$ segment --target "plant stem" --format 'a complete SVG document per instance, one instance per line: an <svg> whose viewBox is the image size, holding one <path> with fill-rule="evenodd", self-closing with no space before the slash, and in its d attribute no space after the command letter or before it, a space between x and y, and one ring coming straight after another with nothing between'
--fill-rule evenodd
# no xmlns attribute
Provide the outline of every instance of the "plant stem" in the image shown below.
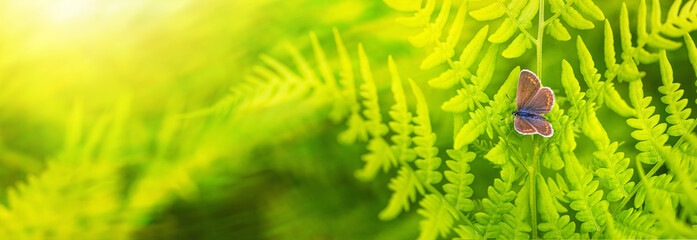
<svg viewBox="0 0 697 240"><path fill-rule="evenodd" d="M533 143L534 149L533 153L532 166L529 170L530 172L530 184L531 182L530 191L530 199L531 219L532 235L532 239L537 239L538 236L537 229L536 188L536 182L535 180L538 168L538 153L537 142L538 138L534 138ZM537 64L537 76L542 79L542 47L544 32L544 0L540 0L539 3L538 26L538 36L535 42L536 46Z"/></svg>
<svg viewBox="0 0 697 240"><path fill-rule="evenodd" d="M544 23L544 0L540 0L539 12L538 17L538 35L536 43L537 51L537 71L536 73L537 75L541 80L542 76L542 45L543 41L545 24Z"/></svg>
<svg viewBox="0 0 697 240"><path fill-rule="evenodd" d="M533 146L535 146L533 151L532 166L528 169L530 178L530 204L532 228L532 239L537 239L537 211L536 207L537 203L536 196L536 180L537 164L537 160L538 148L536 147L537 143L537 138L534 136L530 136L533 137Z"/></svg>

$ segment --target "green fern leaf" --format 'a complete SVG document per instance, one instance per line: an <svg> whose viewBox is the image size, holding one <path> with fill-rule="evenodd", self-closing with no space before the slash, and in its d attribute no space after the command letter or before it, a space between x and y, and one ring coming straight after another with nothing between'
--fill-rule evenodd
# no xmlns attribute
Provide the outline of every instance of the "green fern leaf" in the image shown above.
<svg viewBox="0 0 697 240"><path fill-rule="evenodd" d="M635 184L634 182L630 181L633 174L633 169L627 167L631 161L627 158L624 158L624 154L621 152L617 152L618 145L617 141L610 144L607 144L598 151L594 152L593 155L595 157L596 163L599 167L595 173L599 177L604 180L605 185L610 191L607 195L608 201L613 202L629 197L629 192L631 192Z"/></svg>
<svg viewBox="0 0 697 240"><path fill-rule="evenodd" d="M587 91L588 98L593 99L597 97L597 101L602 102L604 95L604 82L600 82L601 75L599 74L591 55L581 37L579 35L577 38L577 52L579 57L580 63L580 70L582 74L584 80L589 88Z"/></svg>
<svg viewBox="0 0 697 240"><path fill-rule="evenodd" d="M397 176L390 181L389 188L393 193L386 207L379 214L379 218L382 220L390 220L395 218L403 211L409 211L410 203L416 200L416 189L422 194L424 191L413 171L408 167L401 167L397 173Z"/></svg>
<svg viewBox="0 0 697 240"><path fill-rule="evenodd" d="M406 99L397 68L391 56L388 59L388 64L392 78L392 92L394 96L395 103L389 113L393 121L389 122L389 126L396 134L391 137L393 144L391 147L395 159L402 165L412 161L416 158L416 153L411 147L411 134L414 128L411 123L412 117L411 113L408 111ZM391 197L387 206L384 210L380 212L379 218L383 220L391 220L398 216L402 210L408 211L410 202L416 201L416 189L423 194L423 188L420 184L413 171L410 167L404 166L398 172L398 176L392 179L388 187L394 192Z"/></svg>
<svg viewBox="0 0 697 240"><path fill-rule="evenodd" d="M673 181L673 175L669 174L661 174L663 175L653 176L645 180L645 184L639 187L634 199L634 204L635 208L639 208L643 205L647 210L654 211L662 206L660 205L668 201L674 209L677 207L679 198L684 194L678 182Z"/></svg>
<svg viewBox="0 0 697 240"><path fill-rule="evenodd" d="M574 0L574 4L581 12L597 21L601 21L606 19L603 13L597 5L591 0Z"/></svg>
<svg viewBox="0 0 697 240"><path fill-rule="evenodd" d="M631 239L659 239L659 233L655 226L656 220L651 214L645 214L639 209L630 208L622 211L614 217L616 225L616 227L622 238Z"/></svg>
<svg viewBox="0 0 697 240"><path fill-rule="evenodd" d="M483 109L478 109L475 111L470 113L470 120L462 126L455 137L454 142L454 148L458 149L473 142L477 138L484 132L486 127L487 121L487 114Z"/></svg>
<svg viewBox="0 0 697 240"><path fill-rule="evenodd" d="M586 94L580 91L580 86L573 72L573 70L569 63L565 60L562 60L562 75L561 77L562 85L565 90L566 95L572 105L572 106L569 110L569 115L579 115L585 112L585 108L587 108L586 101L583 99Z"/></svg>
<svg viewBox="0 0 697 240"><path fill-rule="evenodd" d="M397 18L397 22L405 26L417 28L418 27L423 27L427 26L430 22L431 17L433 12L435 8L436 0L427 0L425 6L419 9L414 13L412 17L402 18ZM420 6L422 4L419 4L419 8Z"/></svg>
<svg viewBox="0 0 697 240"><path fill-rule="evenodd" d="M377 88L372 75L368 58L362 45L359 43L359 59L360 71L364 81L360 87L360 94L364 99L363 104L364 108L363 113L367 120L367 129L373 138L384 136L388 132L387 126L383 123L378 100Z"/></svg>
<svg viewBox="0 0 697 240"><path fill-rule="evenodd" d="M392 78L392 92L394 97L395 103L389 113L389 114L393 121L387 123L395 134L391 138L393 143L392 150L396 159L401 163L411 162L416 158L416 154L410 146L411 144L411 135L414 127L412 123L412 114L408 111L406 99L399 74L395 63L391 56L388 57L388 65Z"/></svg>
<svg viewBox="0 0 697 240"><path fill-rule="evenodd" d="M504 140L500 140L494 147L490 149L484 157L492 163L497 165L501 165L505 164L508 160L509 156L508 157L508 152L504 147Z"/></svg>
<svg viewBox="0 0 697 240"><path fill-rule="evenodd" d="M516 194L512 189L513 184L516 179L515 168L511 163L502 165L501 176L500 178L494 180L494 185L488 187L488 198L485 198L481 203L484 211L474 214L477 223L474 225L485 238L497 238L501 232L501 222L505 213L510 213L515 207L511 202L516 198Z"/></svg>
<svg viewBox="0 0 697 240"><path fill-rule="evenodd" d="M570 40L571 36L570 37L568 30L561 23L559 19L554 19L545 29L547 34L551 35L551 36L560 41L566 41Z"/></svg>
<svg viewBox="0 0 697 240"><path fill-rule="evenodd" d="M676 16L680 3L680 1L674 1L674 3L669 11L670 12L676 12L674 13L669 13L669 16L666 21L665 25L661 21L661 11L660 2L657 0L653 0L652 4L651 19L651 32L646 39L640 37L639 42L645 42L649 45L657 48L666 49L676 49L680 47L681 43L668 39L660 35L659 33L667 31L676 37L684 34L685 33L678 30L673 28L667 29L663 26L668 26L673 24L674 19L670 16Z"/></svg>
<svg viewBox="0 0 697 240"><path fill-rule="evenodd" d="M442 237L446 237L451 230L453 223L453 217L446 207L446 201L432 194L429 194L424 197L420 204L423 208L416 211L426 218L420 222L421 230L420 234L418 237L419 240L431 240L436 239L439 235Z"/></svg>
<svg viewBox="0 0 697 240"><path fill-rule="evenodd" d="M689 59L696 77L697 77L697 47L695 47L695 44L693 40L689 35L690 34L685 34L684 37L687 47ZM697 80L695 83L696 87L697 85ZM697 99L695 101L697 104Z"/></svg>
<svg viewBox="0 0 697 240"><path fill-rule="evenodd" d="M668 136L664 134L667 127L665 123L659 123L659 115L653 115L656 107L650 106L651 97L644 97L642 88L643 84L639 81L634 81L630 83L630 98L636 109L637 115L636 117L627 120L627 124L632 127L638 129L632 132L632 137L640 141L635 147L642 152L636 157L642 162L648 164L656 164L660 158L659 151L666 151L664 144L668 140Z"/></svg>
<svg viewBox="0 0 697 240"><path fill-rule="evenodd" d="M295 63L298 70L300 70L302 77L310 86L310 87L317 88L321 85L320 81L313 69L309 65L307 61L297 48L290 44L286 44L285 47Z"/></svg>
<svg viewBox="0 0 697 240"><path fill-rule="evenodd" d="M633 52L632 41L632 36L630 31L628 11L625 3L623 1L620 13L620 31L621 45L623 52L628 53L622 55L622 59L626 59L630 57L629 53ZM641 19L638 21L641 22Z"/></svg>
<svg viewBox="0 0 697 240"><path fill-rule="evenodd" d="M580 233L590 233L599 231L604 227L606 219L604 215L608 210L608 202L602 199L603 191L598 189L599 181L593 179L593 175L578 163L578 161L573 154L565 154L566 162L566 166L565 171L571 187L571 191L566 194L571 200L570 207L577 212L576 219L582 222L580 229Z"/></svg>
<svg viewBox="0 0 697 240"><path fill-rule="evenodd" d="M610 80L614 78L619 68L619 64L616 63L614 43L614 36L609 21L605 19L604 36L604 51L606 68L605 77Z"/></svg>
<svg viewBox="0 0 697 240"><path fill-rule="evenodd" d="M464 22L464 18L466 14L467 10L467 4L462 4L459 9L452 25L449 32L446 42L441 42L436 39L436 45L432 53L425 58L422 62L420 66L421 69L429 69L450 59L454 54L454 49L458 42L463 26Z"/></svg>
<svg viewBox="0 0 697 240"><path fill-rule="evenodd" d="M442 31L447 21L450 12L451 4L451 0L445 0L442 4L435 22L431 24L425 24L423 30L415 36L409 37L409 42L415 47L419 48L427 46L438 42L442 34ZM424 18L428 21L426 22L429 23L430 13L428 18Z"/></svg>
<svg viewBox="0 0 697 240"><path fill-rule="evenodd" d="M347 144L351 144L357 140L365 141L368 137L365 119L360 114L360 105L357 99L355 82L353 69L349 55L338 30L334 27L333 33L341 65L341 70L339 73L340 78L339 82L343 90L342 94L348 103L351 113L347 121L348 129L341 133L338 138L340 143Z"/></svg>
<svg viewBox="0 0 697 240"><path fill-rule="evenodd" d="M485 24L485 26L481 28L463 50L458 60L462 63L462 66L466 69L470 67L473 64L482 48L489 30L489 26Z"/></svg>
<svg viewBox="0 0 697 240"><path fill-rule="evenodd" d="M553 143L549 145L549 146L544 153L542 157L542 165L547 168L557 171L564 167L564 162L562 161L558 146L558 145Z"/></svg>
<svg viewBox="0 0 697 240"><path fill-rule="evenodd" d="M564 213L568 212L568 209L564 206L569 204L570 199L566 196L569 191L569 188L564 179L558 172L556 175L556 181L550 177L548 177L547 182L552 200L557 212Z"/></svg>
<svg viewBox="0 0 697 240"><path fill-rule="evenodd" d="M519 190L515 201L513 210L504 214L502 223L500 224L501 230L501 234L497 237L500 239L529 239L532 230L529 223L526 221L529 216L529 190L528 188L529 184L523 182L523 187Z"/></svg>
<svg viewBox="0 0 697 240"><path fill-rule="evenodd" d="M533 47L532 43L525 35L521 33L514 39L502 53L502 56L506 58L515 58L519 57L525 53L527 49L529 49Z"/></svg>
<svg viewBox="0 0 697 240"><path fill-rule="evenodd" d="M476 20L481 21L485 21L494 20L499 18L503 16L506 12L502 5L495 2L494 2L484 7L471 12L470 11L470 15ZM507 7L511 13L518 14L526 4L526 1L511 1Z"/></svg>
<svg viewBox="0 0 697 240"><path fill-rule="evenodd" d="M490 101L489 104L495 111L497 115L495 117L499 118L499 119L510 115L511 110L514 106L510 102L509 96L514 96L515 92L515 88L517 84L519 75L521 70L520 66L516 66L518 67L513 68L504 82L499 88L497 92L493 97L494 101Z"/></svg>
<svg viewBox="0 0 697 240"><path fill-rule="evenodd" d="M588 20L583 17L576 9L570 6L566 7L563 0L551 0L549 1L551 8L551 12L556 13L561 12L561 18L570 26L577 29L590 29L594 28L594 24Z"/></svg>
<svg viewBox="0 0 697 240"><path fill-rule="evenodd" d="M473 193L473 189L469 186L475 178L473 174L469 173L470 169L469 162L473 161L476 156L474 153L463 150L448 150L447 152L452 160L445 161L450 170L446 170L444 174L449 183L443 184L443 189L445 192L445 200L456 209L464 212L471 211L474 207L474 203L470 198Z"/></svg>
<svg viewBox="0 0 697 240"><path fill-rule="evenodd" d="M458 61L454 62L455 69L449 69L441 74L437 77L428 81L429 85L432 87L440 89L447 89L452 87L458 83L461 79L469 79L472 75L469 70L469 68L477 58L477 56L480 52L487 35L489 27L487 25L478 31L478 32L467 45L463 50Z"/></svg>
<svg viewBox="0 0 697 240"><path fill-rule="evenodd" d="M514 21L510 18L506 18L502 24L499 27L493 34L489 36L488 41L495 43L502 43L508 41L518 30L518 28ZM536 14L539 6L539 2L534 0L529 0L526 6L520 12L516 12L511 9L512 17L516 18L517 20L524 28L528 28L532 26L532 19Z"/></svg>
<svg viewBox="0 0 697 240"><path fill-rule="evenodd" d="M456 113L461 113L473 109L475 105L474 100L483 103L488 102L488 98L486 94L475 85L471 84L465 84L462 88L457 90L457 95L445 102L441 105L441 109L447 112Z"/></svg>
<svg viewBox="0 0 697 240"><path fill-rule="evenodd" d="M492 78L495 70L496 63L496 59L498 54L499 46L498 44L492 44L488 49L484 57L480 62L476 71L476 75L471 78L472 83L479 89L483 90L486 89Z"/></svg>
<svg viewBox="0 0 697 240"><path fill-rule="evenodd" d="M664 95L661 99L667 106L666 111L669 115L666 120L671 126L667 129L667 134L673 136L682 136L689 133L691 124L695 120L689 118L691 112L691 108L686 108L688 101L687 99L681 99L684 91L680 89L680 83L673 83L673 71L668 59L665 51L661 51L660 66L663 85L657 89Z"/></svg>
<svg viewBox="0 0 697 240"><path fill-rule="evenodd" d="M361 90L360 95L364 98L363 103L364 108L363 113L367 121L366 128L371 137L367 147L369 152L362 157L366 164L363 169L358 170L355 174L356 177L365 181L373 179L381 167L385 172L392 166L397 164L397 160L392 153L389 144L385 141L383 137L388 131L387 126L383 123L378 100L377 90L370 67L368 58L362 45L359 44L359 63L362 77L364 81L360 86Z"/></svg>
<svg viewBox="0 0 697 240"><path fill-rule="evenodd" d="M337 96L341 96L334 73L330 65L327 60L326 54L321 45L317 36L314 32L310 32L310 38L313 50L320 74L324 81L324 84L327 88L328 93ZM334 105L330 114L330 119L335 122L337 122L344 119L350 110L346 100L345 100L343 96L335 99Z"/></svg>
<svg viewBox="0 0 697 240"><path fill-rule="evenodd" d="M552 201L548 186L542 177L538 175L536 180L539 193L539 198L537 203L537 207L542 223L539 223L537 227L540 231L544 232L544 238L557 239L574 239L579 238L579 234L575 232L575 222L571 221L569 216L567 215L560 216L555 207Z"/></svg>
<svg viewBox="0 0 697 240"><path fill-rule="evenodd" d="M436 135L432 132L428 107L427 103L420 89L413 80L409 79L412 90L416 99L417 112L414 122L417 126L413 129L416 136L413 139L415 145L416 145L415 149L417 154L420 158L414 162L419 169L416 172L417 177L425 184L438 184L442 179L442 174L436 170L441 166L441 160L438 156L437 158L438 150L434 145L436 140Z"/></svg>

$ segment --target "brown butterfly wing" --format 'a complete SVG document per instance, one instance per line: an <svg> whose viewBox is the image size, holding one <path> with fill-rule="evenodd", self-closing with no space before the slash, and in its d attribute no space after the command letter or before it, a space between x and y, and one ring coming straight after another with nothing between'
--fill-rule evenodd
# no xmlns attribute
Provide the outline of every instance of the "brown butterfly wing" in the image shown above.
<svg viewBox="0 0 697 240"><path fill-rule="evenodd" d="M554 131L551 124L540 117L539 119L530 119L526 122L528 123L536 130L539 135L546 137L550 137L553 135Z"/></svg>
<svg viewBox="0 0 697 240"><path fill-rule="evenodd" d="M537 132L535 128L531 125L529 121L525 119L518 116L517 115L514 119L514 125L517 132L527 135L536 133Z"/></svg>
<svg viewBox="0 0 697 240"><path fill-rule="evenodd" d="M518 106L519 110L523 110L540 115L548 113L554 105L555 99L553 91L549 87L545 87L538 89L537 93L522 106Z"/></svg>
<svg viewBox="0 0 697 240"><path fill-rule="evenodd" d="M532 98L537 92L540 89L541 85L540 79L532 72L528 70L524 69L520 73L517 91L516 100L516 105L518 109L527 104L528 100Z"/></svg>

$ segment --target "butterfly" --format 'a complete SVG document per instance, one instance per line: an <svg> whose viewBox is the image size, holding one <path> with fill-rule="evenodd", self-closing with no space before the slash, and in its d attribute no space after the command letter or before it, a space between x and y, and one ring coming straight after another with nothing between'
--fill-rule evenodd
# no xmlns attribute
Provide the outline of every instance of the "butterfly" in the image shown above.
<svg viewBox="0 0 697 240"><path fill-rule="evenodd" d="M551 137L554 131L551 125L546 118L540 115L549 113L554 104L555 100L553 91L547 87L541 87L541 81L534 73L525 69L521 71L519 78L516 99L517 111L511 112L515 116L514 123L515 130L521 134L528 135L537 133L545 137Z"/></svg>

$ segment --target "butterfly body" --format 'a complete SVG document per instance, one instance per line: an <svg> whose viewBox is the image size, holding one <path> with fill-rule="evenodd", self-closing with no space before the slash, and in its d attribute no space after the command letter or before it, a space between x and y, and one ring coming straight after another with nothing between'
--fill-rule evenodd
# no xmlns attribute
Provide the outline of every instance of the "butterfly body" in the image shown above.
<svg viewBox="0 0 697 240"><path fill-rule="evenodd" d="M522 70L519 79L516 99L517 111L511 112L514 116L514 126L517 132L527 135L535 133L545 137L549 137L553 135L553 128L546 118L541 115L549 112L553 106L555 101L553 91L547 87L542 87L539 79L535 74L528 70Z"/></svg>
<svg viewBox="0 0 697 240"><path fill-rule="evenodd" d="M513 111L512 114L521 118L533 120L541 120L548 121L546 118L538 114L531 112L529 112L524 110L521 110L517 111Z"/></svg>

